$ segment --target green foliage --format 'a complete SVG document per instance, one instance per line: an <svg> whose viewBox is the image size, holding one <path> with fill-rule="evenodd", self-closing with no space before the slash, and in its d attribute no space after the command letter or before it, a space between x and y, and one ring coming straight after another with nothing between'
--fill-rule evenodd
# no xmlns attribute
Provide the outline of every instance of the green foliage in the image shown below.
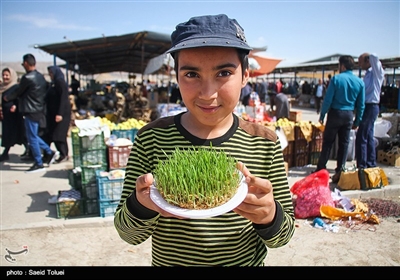
<svg viewBox="0 0 400 280"><path fill-rule="evenodd" d="M197 149L193 147L186 150L177 149L164 161L159 161L154 172L156 182L156 186L159 192L168 203L187 209L206 209L215 207L224 203L230 199L236 192L242 178L236 167L237 161L222 150L217 150L211 147L207 148L202 147Z"/></svg>

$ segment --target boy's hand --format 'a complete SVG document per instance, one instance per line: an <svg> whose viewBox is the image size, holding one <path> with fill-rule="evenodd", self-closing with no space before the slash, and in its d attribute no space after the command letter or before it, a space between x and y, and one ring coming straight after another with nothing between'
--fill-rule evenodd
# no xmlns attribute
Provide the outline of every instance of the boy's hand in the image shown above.
<svg viewBox="0 0 400 280"><path fill-rule="evenodd" d="M158 212L161 216L168 217L183 218L178 216L177 216L165 211L156 205L150 197L150 187L154 182L154 178L152 174L151 173L147 173L138 177L136 181L136 197L139 203L145 207L154 211Z"/></svg>
<svg viewBox="0 0 400 280"><path fill-rule="evenodd" d="M248 185L248 193L245 198L243 202L237 207L234 210L236 213L248 219L254 223L259 224L268 224L272 222L275 216L276 208L273 193L272 183L268 180L253 176L249 171L244 165L243 163L239 162L237 168L242 171L246 178L246 182Z"/></svg>

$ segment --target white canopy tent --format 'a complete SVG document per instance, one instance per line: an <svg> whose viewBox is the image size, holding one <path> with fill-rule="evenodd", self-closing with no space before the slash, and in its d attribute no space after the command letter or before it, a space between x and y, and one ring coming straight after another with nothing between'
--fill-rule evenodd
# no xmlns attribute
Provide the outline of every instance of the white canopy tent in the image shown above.
<svg viewBox="0 0 400 280"><path fill-rule="evenodd" d="M150 59L144 71L144 75L157 74L168 74L168 73L174 66L174 60L170 54L163 54Z"/></svg>

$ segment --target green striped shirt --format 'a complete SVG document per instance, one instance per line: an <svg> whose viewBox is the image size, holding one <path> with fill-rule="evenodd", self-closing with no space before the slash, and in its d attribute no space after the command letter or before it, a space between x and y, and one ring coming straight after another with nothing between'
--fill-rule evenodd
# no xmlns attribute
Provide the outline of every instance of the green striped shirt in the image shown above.
<svg viewBox="0 0 400 280"><path fill-rule="evenodd" d="M180 123L182 114L158 119L148 124L137 133L128 162L121 199L116 211L114 221L115 227L121 238L129 244L137 245L152 237L152 266L262 266L267 255L267 247L275 248L287 245L294 233L294 217L292 201L285 170L282 151L279 140L274 132L267 127L246 121L234 115L234 123L226 134L214 139L201 139L191 135ZM257 225L232 211L225 214L214 217L202 219L186 219L166 218L138 203L134 191L137 177L146 173L152 173L159 160L167 159L165 154L171 154L176 147L209 146L211 142L214 148L221 149L246 165L252 175L270 180L273 187L273 192L276 203L276 214L273 223L267 226Z"/></svg>

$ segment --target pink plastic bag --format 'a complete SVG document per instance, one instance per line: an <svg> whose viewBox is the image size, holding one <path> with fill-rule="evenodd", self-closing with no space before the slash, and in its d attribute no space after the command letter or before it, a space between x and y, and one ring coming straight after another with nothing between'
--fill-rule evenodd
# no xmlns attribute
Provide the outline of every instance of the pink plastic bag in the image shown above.
<svg viewBox="0 0 400 280"><path fill-rule="evenodd" d="M296 218L302 219L312 217L320 217L320 206L325 205L335 207L334 203L329 186L329 172L325 169L320 170L320 171L313 173L302 179L294 183L290 190L296 196L294 204L295 205L294 212Z"/></svg>

